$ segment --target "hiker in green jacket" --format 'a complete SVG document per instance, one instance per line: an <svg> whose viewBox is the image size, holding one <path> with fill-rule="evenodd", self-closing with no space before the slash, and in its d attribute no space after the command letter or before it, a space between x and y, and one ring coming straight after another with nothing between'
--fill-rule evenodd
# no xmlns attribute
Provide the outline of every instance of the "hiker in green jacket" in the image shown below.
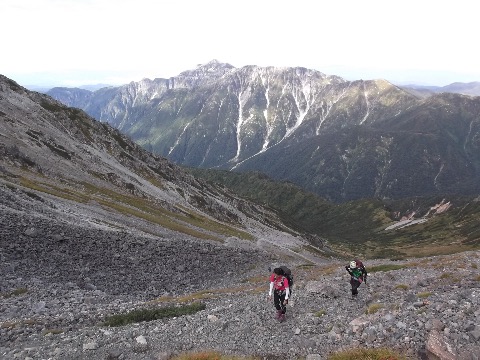
<svg viewBox="0 0 480 360"><path fill-rule="evenodd" d="M350 274L351 278L350 280L352 296L354 299L358 294L358 288L363 281L367 285L367 272L363 263L359 260L352 260L349 265L345 267L348 273Z"/></svg>

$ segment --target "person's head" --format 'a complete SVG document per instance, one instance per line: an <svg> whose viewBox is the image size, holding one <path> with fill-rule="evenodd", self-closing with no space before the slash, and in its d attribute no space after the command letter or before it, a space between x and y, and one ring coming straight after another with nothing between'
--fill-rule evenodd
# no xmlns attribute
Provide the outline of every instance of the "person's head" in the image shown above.
<svg viewBox="0 0 480 360"><path fill-rule="evenodd" d="M284 273L283 269L282 269L278 267L274 269L273 272L277 275L284 275Z"/></svg>
<svg viewBox="0 0 480 360"><path fill-rule="evenodd" d="M350 268L353 269L357 267L356 262L355 260L354 260L350 262Z"/></svg>

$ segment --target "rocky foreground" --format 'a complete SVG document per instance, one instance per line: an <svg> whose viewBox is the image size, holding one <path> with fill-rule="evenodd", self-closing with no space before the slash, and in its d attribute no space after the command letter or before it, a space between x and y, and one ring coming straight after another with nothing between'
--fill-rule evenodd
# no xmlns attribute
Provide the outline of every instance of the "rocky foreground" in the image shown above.
<svg viewBox="0 0 480 360"><path fill-rule="evenodd" d="M390 347L401 351L413 359L445 359L478 360L480 355L480 251L474 251L454 255L398 261L382 260L364 261L368 271L382 265L395 265L382 271L371 271L367 287L362 283L358 300L353 301L349 294L349 277L344 267L347 262L330 259L321 264L290 263L296 278L293 296L284 323L275 322L273 305L267 300L269 265L278 259L260 249L238 248L167 234L161 238L103 228L98 224L86 225L54 216L57 212L41 206L33 214L33 209L8 200L8 193L2 193L0 224L0 359L167 359L178 353L211 349L227 354L252 355L270 359L324 359L335 350L359 347ZM117 327L103 326L105 316L137 309L176 305L186 301L201 301L207 306L196 314Z"/></svg>

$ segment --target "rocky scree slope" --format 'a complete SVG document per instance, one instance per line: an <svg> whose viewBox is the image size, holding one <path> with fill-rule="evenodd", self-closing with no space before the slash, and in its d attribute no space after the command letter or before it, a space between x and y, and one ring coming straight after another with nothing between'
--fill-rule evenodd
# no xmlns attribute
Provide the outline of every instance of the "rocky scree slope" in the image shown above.
<svg viewBox="0 0 480 360"><path fill-rule="evenodd" d="M254 250L195 241L187 237L150 237L132 232L128 234L83 223L82 217L66 211L64 217L59 216L59 209L68 210L60 203L53 208L25 193L3 188L0 224L0 358L6 359L167 359L178 353L211 349L227 354L248 355L281 359L326 359L329 353L348 348L388 346L406 354L412 359L438 359L477 360L480 353L480 251L447 256L397 261L381 260L364 261L370 272L367 286L362 284L357 301L351 299L345 263L331 258L316 266ZM131 310L185 304L185 301L202 301L206 309L191 315L115 327L104 326L103 321L107 315L126 313ZM274 318L274 306L267 300L269 265L285 261L294 270L295 284L286 322L279 324Z"/></svg>

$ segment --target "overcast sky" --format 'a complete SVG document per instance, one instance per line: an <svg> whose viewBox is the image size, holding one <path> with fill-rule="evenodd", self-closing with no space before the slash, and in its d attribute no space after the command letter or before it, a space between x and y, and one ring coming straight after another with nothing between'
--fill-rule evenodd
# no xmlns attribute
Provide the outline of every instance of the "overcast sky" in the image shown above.
<svg viewBox="0 0 480 360"><path fill-rule="evenodd" d="M0 73L25 86L76 86L101 83L116 85L148 78L168 78L214 59L240 67L247 65L272 66L301 66L341 76L348 80L383 78L398 84L412 83L443 86L456 81L465 82L480 81L480 54L479 37L480 3L475 0L405 0L401 1L377 0L171 0L0 0L1 28Z"/></svg>

